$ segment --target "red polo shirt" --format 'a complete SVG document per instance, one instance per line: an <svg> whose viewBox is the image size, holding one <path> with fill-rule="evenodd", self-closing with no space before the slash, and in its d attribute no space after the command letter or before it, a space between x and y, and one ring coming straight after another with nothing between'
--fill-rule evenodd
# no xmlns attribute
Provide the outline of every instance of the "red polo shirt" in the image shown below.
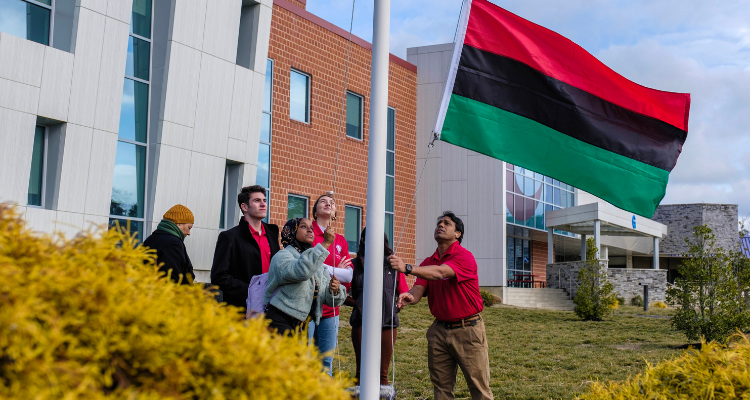
<svg viewBox="0 0 750 400"><path fill-rule="evenodd" d="M328 250L330 254L324 262L324 264L337 267L343 258L349 258L348 244L344 236L335 233L335 241ZM323 242L324 240L324 232L317 222L313 222L313 229L315 236L313 246ZM332 308L324 304L322 312L322 318L329 318L339 315L339 307ZM342 283L347 289L349 291L351 284L349 283Z"/></svg>
<svg viewBox="0 0 750 400"><path fill-rule="evenodd" d="M477 264L472 253L464 248L457 241L449 247L441 258L437 250L434 254L423 261L419 266L447 265L452 268L456 275L455 277L438 280L429 281L418 277L414 285L425 286L430 311L437 320L449 322L456 321L478 313L483 310L483 304L480 293L478 282Z"/></svg>
<svg viewBox="0 0 750 400"><path fill-rule="evenodd" d="M248 226L253 237L259 245L261 255L262 271L263 273L267 273L269 271L271 256L271 251L266 234L265 229L262 223L260 232L255 231L252 226Z"/></svg>

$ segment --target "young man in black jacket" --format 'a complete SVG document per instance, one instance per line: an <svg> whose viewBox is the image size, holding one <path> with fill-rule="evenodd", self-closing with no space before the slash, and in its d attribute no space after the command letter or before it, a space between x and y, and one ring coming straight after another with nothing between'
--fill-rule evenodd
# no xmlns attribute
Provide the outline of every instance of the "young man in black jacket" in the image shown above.
<svg viewBox="0 0 750 400"><path fill-rule="evenodd" d="M188 256L184 242L185 237L190 235L190 231L194 223L194 215L187 207L178 204L168 210L154 232L144 241L143 245L155 250L157 254L157 264L161 264L159 271L169 276L174 282L184 284L192 284L195 277L192 264Z"/></svg>
<svg viewBox="0 0 750 400"><path fill-rule="evenodd" d="M267 224L262 221L267 215L266 189L258 185L243 188L238 196L238 203L243 215L237 226L220 233L216 245L211 273L211 283L219 287L223 294L224 301L228 304L240 307L245 311L249 283L253 276L268 272L271 258L279 251L279 229L277 225Z"/></svg>

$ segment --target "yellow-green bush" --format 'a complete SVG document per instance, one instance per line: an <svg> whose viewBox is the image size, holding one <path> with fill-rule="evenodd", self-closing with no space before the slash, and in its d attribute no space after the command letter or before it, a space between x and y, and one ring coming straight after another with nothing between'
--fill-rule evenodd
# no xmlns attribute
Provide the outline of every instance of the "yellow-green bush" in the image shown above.
<svg viewBox="0 0 750 400"><path fill-rule="evenodd" d="M750 399L750 343L746 337L737 334L726 347L714 342L707 343L703 341L700 350L691 349L684 352L681 356L661 362L654 366L649 365L646 371L625 382L605 383L594 382L580 400L591 400L615 399L619 400L640 399Z"/></svg>
<svg viewBox="0 0 750 400"><path fill-rule="evenodd" d="M667 308L667 306L664 302L658 301L657 302L651 303L651 307L665 309L663 308Z"/></svg>
<svg viewBox="0 0 750 400"><path fill-rule="evenodd" d="M180 286L158 276L152 251L135 246L135 241L124 232L107 231L84 234L66 242L61 236L33 235L11 208L0 205L0 398L27 399L285 399L348 399L344 388L352 383L346 378L331 378L322 372L318 353L302 338L279 337L270 333L264 320L243 320L237 309L218 304L197 285Z"/></svg>

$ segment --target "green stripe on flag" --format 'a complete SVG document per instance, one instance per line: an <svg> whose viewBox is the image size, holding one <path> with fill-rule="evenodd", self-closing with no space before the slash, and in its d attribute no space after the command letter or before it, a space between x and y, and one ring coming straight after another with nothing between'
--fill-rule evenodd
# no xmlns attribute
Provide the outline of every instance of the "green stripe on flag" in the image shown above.
<svg viewBox="0 0 750 400"><path fill-rule="evenodd" d="M529 119L456 94L452 94L441 134L441 140L511 163L554 178L590 193L622 209L650 218L664 196L669 175L666 171L583 142Z"/></svg>

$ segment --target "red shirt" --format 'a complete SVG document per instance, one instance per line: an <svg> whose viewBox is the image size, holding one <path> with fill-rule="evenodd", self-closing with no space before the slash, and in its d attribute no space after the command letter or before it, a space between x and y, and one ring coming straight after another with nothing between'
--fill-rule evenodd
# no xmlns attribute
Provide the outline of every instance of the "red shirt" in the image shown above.
<svg viewBox="0 0 750 400"><path fill-rule="evenodd" d="M343 258L350 258L349 255L348 244L344 236L335 233L335 238L334 242L328 250L330 254L324 262L324 264L337 267ZM324 240L324 232L317 222L313 222L313 229L315 236L313 246L323 242ZM339 315L339 307L332 308L324 304L322 311L322 318L329 318ZM351 284L349 283L341 283L349 291Z"/></svg>
<svg viewBox="0 0 750 400"><path fill-rule="evenodd" d="M255 231L252 226L248 226L253 237L259 245L261 255L262 271L263 273L267 273L269 271L271 256L271 251L266 234L265 229L262 223L260 232Z"/></svg>
<svg viewBox="0 0 750 400"><path fill-rule="evenodd" d="M425 286L430 311L437 320L449 322L457 321L483 311L483 306L478 283L478 267L473 254L464 248L457 241L449 247L441 258L437 250L432 256L425 259L419 266L429 266L445 264L452 268L456 275L455 277L429 281L418 277L414 285Z"/></svg>

